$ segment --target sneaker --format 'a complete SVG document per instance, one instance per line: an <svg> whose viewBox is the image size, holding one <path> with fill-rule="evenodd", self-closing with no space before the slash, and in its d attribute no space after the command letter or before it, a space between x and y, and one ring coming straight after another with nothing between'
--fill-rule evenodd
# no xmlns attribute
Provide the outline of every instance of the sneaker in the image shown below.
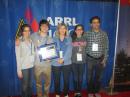
<svg viewBox="0 0 130 97"><path fill-rule="evenodd" d="M95 95L96 97L100 97L102 96L98 93L96 93Z"/></svg>
<svg viewBox="0 0 130 97"><path fill-rule="evenodd" d="M70 97L67 95L65 96L63 97Z"/></svg>
<svg viewBox="0 0 130 97"><path fill-rule="evenodd" d="M92 94L88 94L88 97L94 97L94 95Z"/></svg>
<svg viewBox="0 0 130 97"><path fill-rule="evenodd" d="M55 97L60 97L60 95L56 95Z"/></svg>
<svg viewBox="0 0 130 97"><path fill-rule="evenodd" d="M75 96L73 97L82 97L81 93L75 93Z"/></svg>

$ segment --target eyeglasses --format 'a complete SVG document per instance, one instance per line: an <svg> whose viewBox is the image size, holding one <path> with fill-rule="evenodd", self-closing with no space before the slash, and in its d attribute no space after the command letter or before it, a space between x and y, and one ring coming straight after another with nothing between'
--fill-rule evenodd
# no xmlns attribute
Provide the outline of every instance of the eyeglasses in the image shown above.
<svg viewBox="0 0 130 97"><path fill-rule="evenodd" d="M25 30L22 32L30 32L30 30Z"/></svg>
<svg viewBox="0 0 130 97"><path fill-rule="evenodd" d="M82 31L84 29L75 29L78 31Z"/></svg>

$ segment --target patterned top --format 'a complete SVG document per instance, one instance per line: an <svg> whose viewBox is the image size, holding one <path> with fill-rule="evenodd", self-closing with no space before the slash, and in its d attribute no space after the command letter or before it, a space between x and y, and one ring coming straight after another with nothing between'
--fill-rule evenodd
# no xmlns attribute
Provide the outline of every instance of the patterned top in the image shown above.
<svg viewBox="0 0 130 97"><path fill-rule="evenodd" d="M87 41L86 39L87 43L86 52L89 56L91 56L95 58L101 58L99 57L104 56L105 60L107 60L109 47L109 42L108 38L107 33L104 32L100 30L100 32L95 32L89 31L86 33L86 37ZM94 46L95 43L96 45L98 49L98 50L93 51L95 50L93 50Z"/></svg>
<svg viewBox="0 0 130 97"><path fill-rule="evenodd" d="M82 35L79 39L77 36L75 40L73 40L72 45L73 45L72 54L72 63L79 64L85 64L86 62L86 52L85 54L86 50L86 42L87 44L85 34L84 32L83 37ZM82 61L78 61L77 59L77 55L78 53L82 55Z"/></svg>

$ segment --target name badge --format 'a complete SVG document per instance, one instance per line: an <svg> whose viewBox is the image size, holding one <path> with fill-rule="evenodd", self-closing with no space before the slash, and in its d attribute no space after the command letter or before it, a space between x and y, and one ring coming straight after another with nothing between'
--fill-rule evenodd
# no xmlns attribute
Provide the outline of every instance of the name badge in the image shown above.
<svg viewBox="0 0 130 97"><path fill-rule="evenodd" d="M59 57L62 58L63 58L63 51L59 51Z"/></svg>
<svg viewBox="0 0 130 97"><path fill-rule="evenodd" d="M77 53L77 61L82 61L82 54L81 53Z"/></svg>
<svg viewBox="0 0 130 97"><path fill-rule="evenodd" d="M98 51L98 44L94 43L92 45L92 51Z"/></svg>

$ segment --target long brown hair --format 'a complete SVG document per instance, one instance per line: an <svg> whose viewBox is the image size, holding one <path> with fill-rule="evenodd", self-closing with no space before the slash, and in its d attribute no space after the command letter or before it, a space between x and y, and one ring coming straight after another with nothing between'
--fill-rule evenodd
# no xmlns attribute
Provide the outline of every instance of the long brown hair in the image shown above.
<svg viewBox="0 0 130 97"><path fill-rule="evenodd" d="M72 37L72 41L76 41L74 40L78 37L77 36L76 32L75 32L78 27L81 27L83 31L82 36L84 35L84 26L81 24L79 24L75 26L73 33L71 37Z"/></svg>
<svg viewBox="0 0 130 97"><path fill-rule="evenodd" d="M59 31L60 27L64 26L65 27L67 31L66 30L65 36L68 36L68 28L66 24L64 23L60 23L59 25L58 23L56 34L55 33L56 37L59 37L60 32Z"/></svg>

